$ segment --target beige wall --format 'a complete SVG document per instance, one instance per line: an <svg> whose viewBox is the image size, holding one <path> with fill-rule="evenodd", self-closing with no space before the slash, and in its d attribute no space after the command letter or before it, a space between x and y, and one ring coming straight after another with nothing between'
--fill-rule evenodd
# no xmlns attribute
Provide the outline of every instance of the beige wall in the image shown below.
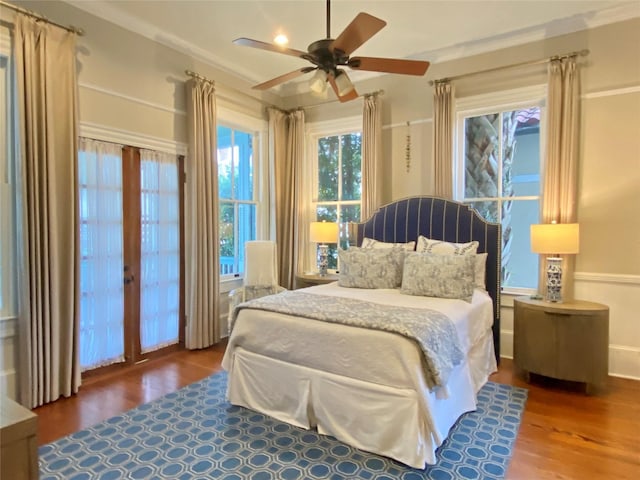
<svg viewBox="0 0 640 480"><path fill-rule="evenodd" d="M610 308L610 372L640 379L640 324L637 319L640 308L640 18L585 31L431 66L425 79L409 79L399 76L380 77L356 85L361 94L384 88L383 110L385 165L386 172L385 201L417 194L433 193L432 132L432 88L428 84L428 80L545 58L587 48L591 54L581 58L582 85L578 217L581 228L581 250L576 259L575 297L607 304ZM457 98L513 88L546 83L546 65L504 70L491 74L472 76L455 82ZM512 298L504 295L501 330L504 356L511 356L513 328ZM314 120L337 118L344 112L354 115L361 108L361 102L356 107L336 104L311 109L307 118ZM404 159L407 121L412 122L412 170L407 174ZM300 97L300 101L314 103L309 97Z"/></svg>
<svg viewBox="0 0 640 480"><path fill-rule="evenodd" d="M640 275L640 223L637 219L640 206L640 18L585 31L431 66L426 79L407 79L401 76L388 76L369 80L357 86L360 93L384 89L383 123L385 127L384 148L386 155L387 201L419 193L429 194L433 192L432 135L432 89L427 80L487 69L584 49L590 50L588 57L581 57L582 71L582 119L578 214L581 227L581 252L576 258L577 271ZM455 82L457 98L546 82L546 65L504 70L497 73L469 77ZM309 112L309 121L337 118L344 112L354 115L354 107L332 104L327 107L316 107ZM407 175L404 160L404 147L407 122L421 122L412 126L412 171ZM614 231L616 248L609 248ZM301 97L299 101L312 102L308 97Z"/></svg>
<svg viewBox="0 0 640 480"><path fill-rule="evenodd" d="M585 31L431 66L426 77L381 76L356 84L360 94L384 88L383 112L385 163L385 201L417 194L433 193L432 132L432 90L428 80L541 58L587 48L592 53L582 61L582 118L578 216L582 231L581 252L577 257L576 293L584 298L609 304L611 311L611 352L610 372L640 378L640 326L637 320L640 309L640 109L640 18ZM184 69L194 70L216 81L219 104L255 117L264 118L264 106L247 85L222 72L166 47L93 17L62 2L16 2L62 23L82 26L88 33L79 39L80 118L84 121L180 143L186 143L184 81ZM501 71L497 74L473 77L456 82L457 97L546 82L546 66ZM308 122L360 115L363 102L357 100L346 104L334 103L305 109ZM311 96L279 98L267 93L261 99L285 108L314 105L319 101ZM512 315L508 305L503 308L503 354L511 355ZM411 123L411 168L407 173L405 159L406 121Z"/></svg>

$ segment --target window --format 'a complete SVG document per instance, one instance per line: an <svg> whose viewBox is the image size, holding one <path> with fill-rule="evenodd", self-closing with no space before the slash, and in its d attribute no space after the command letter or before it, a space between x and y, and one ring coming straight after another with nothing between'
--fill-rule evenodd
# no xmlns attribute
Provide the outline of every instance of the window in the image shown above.
<svg viewBox="0 0 640 480"><path fill-rule="evenodd" d="M219 195L220 276L240 276L244 271L244 242L256 239L257 216L257 202L254 161L254 134L227 126L219 125L217 129L218 146L217 151Z"/></svg>
<svg viewBox="0 0 640 480"><path fill-rule="evenodd" d="M542 92L537 88L508 92L503 95L494 95L464 99L457 103L457 125L456 198L475 208L485 219L502 224L502 287L507 291L514 291L536 289L538 281L538 255L531 253L529 227L539 221L541 186L540 180L541 164L541 122L544 112L542 106Z"/></svg>
<svg viewBox="0 0 640 480"><path fill-rule="evenodd" d="M316 216L314 220L336 222L340 223L340 248L346 248L348 237L347 226L349 222L359 222L360 218L362 183L361 152L361 132L351 132L317 138L317 173ZM338 269L337 245L329 245L329 260L328 269Z"/></svg>

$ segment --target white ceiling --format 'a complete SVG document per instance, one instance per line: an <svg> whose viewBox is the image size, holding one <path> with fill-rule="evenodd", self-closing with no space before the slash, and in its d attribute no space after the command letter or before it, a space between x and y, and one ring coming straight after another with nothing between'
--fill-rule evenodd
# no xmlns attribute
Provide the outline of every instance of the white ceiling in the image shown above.
<svg viewBox="0 0 640 480"><path fill-rule="evenodd" d="M331 4L331 35L334 39L359 12L363 11L387 21L386 27L355 51L353 55L427 60L433 63L457 58L640 16L640 1L601 0L370 0L333 0ZM183 52L252 83L259 83L308 65L305 60L281 54L234 45L231 40L242 36L271 43L277 33L286 33L290 39L289 47L303 51L312 42L326 37L326 0L261 0L208 0L157 1L153 0L64 0L74 6ZM376 74L350 71L349 75L354 82ZM307 82L301 81L299 90L306 88Z"/></svg>

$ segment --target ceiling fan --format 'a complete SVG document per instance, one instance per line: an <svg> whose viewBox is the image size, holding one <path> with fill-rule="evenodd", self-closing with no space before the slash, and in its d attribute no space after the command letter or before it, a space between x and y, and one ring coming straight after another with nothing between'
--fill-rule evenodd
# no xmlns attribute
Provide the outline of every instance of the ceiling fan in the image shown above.
<svg viewBox="0 0 640 480"><path fill-rule="evenodd" d="M306 52L247 38L234 39L233 44L256 48L301 58L310 62L315 66L309 66L281 75L251 88L265 90L303 75L315 71L310 83L311 90L316 93L323 93L328 82L342 103L357 98L358 94L342 66L350 69L421 76L425 74L430 63L425 61L372 57L349 57L353 52L372 37L386 25L385 21L363 12L359 13L336 39L332 39L330 33L330 0L326 0L326 27L327 37L310 44Z"/></svg>

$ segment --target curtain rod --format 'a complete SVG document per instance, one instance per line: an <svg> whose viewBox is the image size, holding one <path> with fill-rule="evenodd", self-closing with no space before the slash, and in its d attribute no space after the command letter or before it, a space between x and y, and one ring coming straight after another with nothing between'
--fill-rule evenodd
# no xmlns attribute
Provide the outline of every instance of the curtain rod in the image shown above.
<svg viewBox="0 0 640 480"><path fill-rule="evenodd" d="M338 100L340 99L334 99L336 100L332 100L311 105L300 107L298 107L304 110L322 106L332 104L340 101ZM382 89L363 94L358 96L358 98L365 98L371 96L382 95L386 92Z"/></svg>
<svg viewBox="0 0 640 480"><path fill-rule="evenodd" d="M274 105L259 98L251 95L247 93L232 87L224 86L223 89L228 89L244 96L265 106L279 108ZM184 72L189 76L209 83L213 86L215 86L215 81L201 75L188 69ZM224 97L228 100L234 101L232 98Z"/></svg>
<svg viewBox="0 0 640 480"><path fill-rule="evenodd" d="M84 36L85 32L82 28L72 26L68 26L62 25L49 19L43 15L17 6L4 1L0 0L0 5L4 7L8 8L16 12L23 14L41 21L44 21L55 26L63 29L67 31L75 34L79 36Z"/></svg>
<svg viewBox="0 0 640 480"><path fill-rule="evenodd" d="M433 86L434 84L447 82L471 76L493 72L517 67L530 66L547 63L557 60L562 60L568 58L579 56L585 56L590 53L588 49L584 49L584 50L572 52L564 55L557 55L542 59L524 62L487 69L479 71L462 74L455 76L438 79L429 81L429 85Z"/></svg>

